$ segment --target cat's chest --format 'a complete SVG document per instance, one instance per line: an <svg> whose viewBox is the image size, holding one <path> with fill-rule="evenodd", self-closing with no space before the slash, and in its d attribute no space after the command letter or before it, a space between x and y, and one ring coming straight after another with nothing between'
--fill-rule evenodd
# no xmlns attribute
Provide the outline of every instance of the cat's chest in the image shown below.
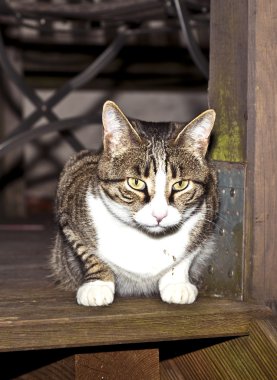
<svg viewBox="0 0 277 380"><path fill-rule="evenodd" d="M178 232L167 236L159 237L152 237L126 224L119 220L110 213L100 199L90 195L87 200L88 204L88 209L96 231L97 241L97 252L100 257L111 265L139 275L154 276L172 266L183 257L186 247L189 242L189 235L186 228L182 227Z"/></svg>

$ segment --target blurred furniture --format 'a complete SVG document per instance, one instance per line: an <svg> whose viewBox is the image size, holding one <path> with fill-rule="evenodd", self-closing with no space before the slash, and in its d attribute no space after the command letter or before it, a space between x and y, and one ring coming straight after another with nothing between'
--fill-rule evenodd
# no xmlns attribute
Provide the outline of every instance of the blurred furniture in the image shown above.
<svg viewBox="0 0 277 380"><path fill-rule="evenodd" d="M0 143L0 157L9 151L43 134L58 130L75 151L80 151L83 147L70 130L74 126L87 124L91 121L85 117L80 117L64 120L59 120L54 111L54 107L66 97L69 93L82 87L94 78L114 59L125 44L130 40L144 35L148 36L166 33L175 33L180 28L183 33L187 46L192 58L203 74L208 78L208 61L195 40L191 24L191 21L208 22L209 1L180 1L142 0L86 2L72 2L62 1L61 3L24 1L11 0L0 3L0 24L8 36L15 37L20 40L28 39L28 30L33 30L35 35L31 37L38 43L46 37L51 39L53 44L59 42L59 34L67 34L69 38L81 41L83 36L91 44L104 43L108 45L95 61L80 73L71 79L55 91L51 97L43 101L16 70L8 56L2 35L0 33L0 62L5 73L21 92L34 106L34 111L26 118ZM51 123L34 129L34 124L43 117ZM189 13L187 5L192 8L194 14Z"/></svg>
<svg viewBox="0 0 277 380"><path fill-rule="evenodd" d="M40 141L39 137L57 132L75 152L84 148L72 129L88 125L96 121L100 123L99 104L94 105L94 111L84 115L79 115L61 120L55 111L55 107L74 91L95 82L95 78L114 63L125 46L139 47L142 41L147 41L148 47L155 46L158 40L180 40L179 31L183 31L183 41L196 65L206 78L208 74L208 61L195 39L195 33L199 41L207 38L209 22L209 0L195 1L135 0L74 1L23 1L12 0L0 2L0 64L2 68L2 77L0 90L2 94L0 124L0 158L2 158L0 180L0 205L5 215L23 216L25 207L22 150L26 143L34 141L33 145L52 161L56 161L49 148ZM47 100L41 99L36 90L25 78L24 72L29 63L28 58L32 53L35 70L52 69L55 64L60 67L61 77L74 66L74 61L78 61L78 54L72 54L73 49L78 50L86 45L87 56L93 56L93 62L74 68L76 72L60 85L54 84L54 92ZM71 53L65 55L69 61L53 62L51 58L51 47L63 51L71 49ZM33 107L33 111L23 119L19 101L24 97ZM143 51L143 55L149 54Z"/></svg>

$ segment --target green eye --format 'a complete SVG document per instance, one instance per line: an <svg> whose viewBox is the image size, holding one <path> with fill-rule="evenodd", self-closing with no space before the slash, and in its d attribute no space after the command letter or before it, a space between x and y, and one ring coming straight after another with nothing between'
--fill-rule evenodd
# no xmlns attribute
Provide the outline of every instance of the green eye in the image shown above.
<svg viewBox="0 0 277 380"><path fill-rule="evenodd" d="M146 188L146 186L145 182L139 179L135 178L128 178L127 182L129 186L135 190L142 191Z"/></svg>
<svg viewBox="0 0 277 380"><path fill-rule="evenodd" d="M175 191L181 191L186 189L189 185L190 181L186 180L183 180L179 181L173 184L172 189Z"/></svg>

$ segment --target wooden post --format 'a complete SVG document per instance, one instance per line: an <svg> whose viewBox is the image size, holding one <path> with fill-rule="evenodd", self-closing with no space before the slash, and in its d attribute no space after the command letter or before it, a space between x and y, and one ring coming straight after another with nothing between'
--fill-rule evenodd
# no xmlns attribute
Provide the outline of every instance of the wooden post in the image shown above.
<svg viewBox="0 0 277 380"><path fill-rule="evenodd" d="M238 1L228 0L211 0L211 7L210 32L210 67L209 90L209 106L215 109L217 114L215 126L213 132L212 158L216 160L234 162L243 162L245 159L245 145L246 121L247 95L247 0Z"/></svg>
<svg viewBox="0 0 277 380"><path fill-rule="evenodd" d="M209 91L209 103L217 112L217 123L215 127L215 142L212 152L212 158L229 161L247 161L247 171L245 201L245 231L244 292L245 298L253 298L276 306L277 294L277 283L276 279L277 265L276 249L277 245L277 235L276 231L277 221L277 175L276 171L277 161L277 78L276 74L277 60L277 31L276 24L277 4L276 0L244 0L240 1L226 0L211 0L211 7L210 72Z"/></svg>
<svg viewBox="0 0 277 380"><path fill-rule="evenodd" d="M277 283L276 279L277 267L277 235L276 231L277 221L277 98L277 77L276 73L277 61L277 26L276 22L277 12L277 2L273 0L255 0L250 2L248 11L249 23L248 31L249 35L248 56L248 101L247 112L248 116L247 129L247 155L248 167L247 190L248 211L246 223L248 223L250 233L246 242L251 250L251 261L248 266L249 290L249 295L256 299L263 300L273 307L277 308Z"/></svg>
<svg viewBox="0 0 277 380"><path fill-rule="evenodd" d="M160 379L159 370L159 353L158 349L146 349L144 350L138 350L106 352L88 354L76 355L75 362L75 379L82 380L90 379L101 380L107 379L112 380L141 380L145 379L158 380Z"/></svg>
<svg viewBox="0 0 277 380"><path fill-rule="evenodd" d="M1 374L5 379L14 378L28 380L51 379L82 380L92 379L97 380L144 380L148 379L155 380L160 380L159 367L159 349L151 349L112 351L106 350L102 352L68 354L66 357L66 351L57 351L53 350L45 351L28 351L24 353L21 352L12 354L13 360L17 362L15 367L11 366L10 362L5 361L1 368Z"/></svg>

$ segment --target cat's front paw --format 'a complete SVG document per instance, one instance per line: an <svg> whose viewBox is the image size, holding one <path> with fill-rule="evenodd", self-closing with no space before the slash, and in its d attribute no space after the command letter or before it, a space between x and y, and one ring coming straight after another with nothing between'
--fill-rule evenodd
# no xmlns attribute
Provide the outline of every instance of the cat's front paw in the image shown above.
<svg viewBox="0 0 277 380"><path fill-rule="evenodd" d="M78 288L77 295L77 304L85 306L105 306L110 304L113 302L114 298L115 287L113 282L109 281L104 281L96 280L98 281L89 282L85 283Z"/></svg>
<svg viewBox="0 0 277 380"><path fill-rule="evenodd" d="M190 304L194 302L198 294L198 290L197 290L196 286L188 282L186 283L177 283L169 284L160 289L160 294L163 301L168 303L183 304Z"/></svg>

